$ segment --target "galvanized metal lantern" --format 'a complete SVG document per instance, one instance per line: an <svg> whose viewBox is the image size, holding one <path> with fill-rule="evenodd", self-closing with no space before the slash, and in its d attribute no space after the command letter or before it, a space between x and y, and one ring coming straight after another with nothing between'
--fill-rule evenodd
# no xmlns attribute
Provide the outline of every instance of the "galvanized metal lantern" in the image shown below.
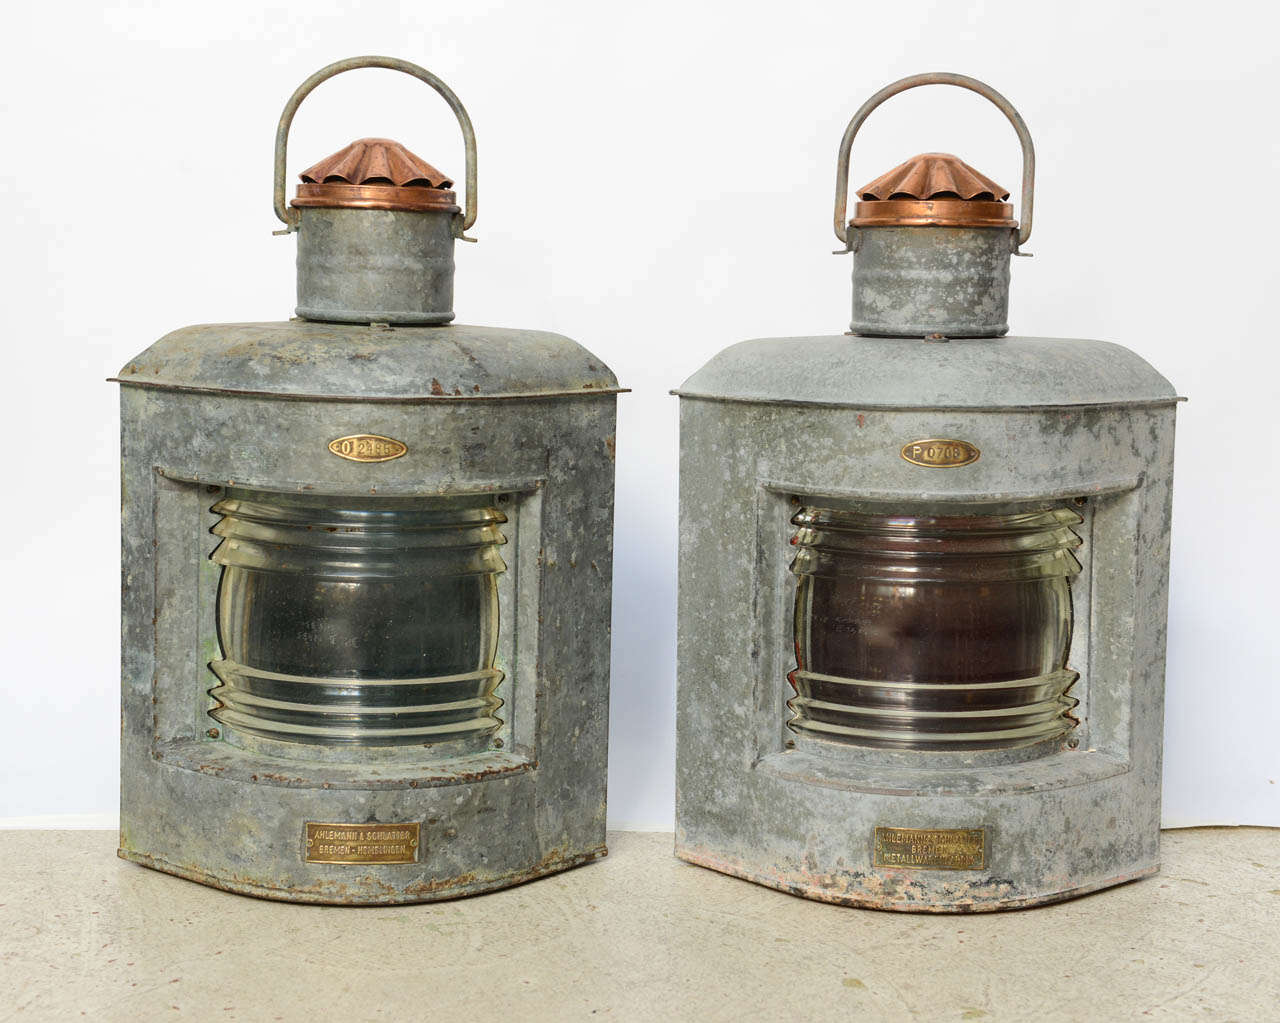
<svg viewBox="0 0 1280 1023"><path fill-rule="evenodd" d="M804 896L844 904L905 910L971 911L1043 904L1151 874L1158 866L1163 688L1175 396L1170 384L1135 354L1107 342L1006 336L1010 258L1031 234L1034 152L1027 127L1008 101L980 81L951 73L907 77L872 96L853 118L840 145L834 231L853 255L853 323L847 336L751 340L722 351L681 387L681 450L677 853L686 860ZM845 222L850 149L862 122L885 99L926 83L960 86L990 99L1016 128L1024 156L1020 226L1001 187L951 155L920 155L863 187L853 220Z"/></svg>
<svg viewBox="0 0 1280 1023"><path fill-rule="evenodd" d="M568 338L538 331L452 325L453 244L476 220L476 150L471 121L453 91L421 66L370 56L331 64L308 79L285 105L276 140L274 210L298 240L298 318L286 322L195 326L165 336L122 369L123 601L121 857L232 891L294 901L353 903L412 902L482 892L557 871L604 856L605 796L616 378L600 360ZM296 199L286 208L284 176L288 130L302 98L327 78L360 66L394 69L431 85L457 114L466 147L465 214L445 176L393 141L363 139L305 172Z"/></svg>

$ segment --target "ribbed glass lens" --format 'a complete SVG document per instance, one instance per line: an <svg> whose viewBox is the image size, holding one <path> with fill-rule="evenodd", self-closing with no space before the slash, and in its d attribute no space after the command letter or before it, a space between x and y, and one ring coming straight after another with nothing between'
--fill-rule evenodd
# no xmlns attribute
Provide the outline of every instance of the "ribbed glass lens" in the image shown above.
<svg viewBox="0 0 1280 1023"><path fill-rule="evenodd" d="M1081 570L1071 551L1082 542L1071 528L1083 520L1066 507L999 515L889 515L807 506L794 516L796 556L791 569L798 577L795 622L797 668L789 677L794 688L792 730L830 740L890 749L961 750L1010 748L1052 739L1074 726L1069 710L1078 702L1065 695L1078 676L1065 668L1072 632L1071 578Z"/></svg>
<svg viewBox="0 0 1280 1023"><path fill-rule="evenodd" d="M484 499L325 498L233 490L212 509L223 516L213 532L223 538L211 558L223 568L218 597L218 628L223 657L210 665L223 684L210 691L220 704L210 715L239 732L281 741L327 745L383 746L471 740L479 748L501 724L494 714L502 702L493 695L502 675L494 668L498 621L496 573L506 570L497 548L506 541L499 527L507 519Z"/></svg>

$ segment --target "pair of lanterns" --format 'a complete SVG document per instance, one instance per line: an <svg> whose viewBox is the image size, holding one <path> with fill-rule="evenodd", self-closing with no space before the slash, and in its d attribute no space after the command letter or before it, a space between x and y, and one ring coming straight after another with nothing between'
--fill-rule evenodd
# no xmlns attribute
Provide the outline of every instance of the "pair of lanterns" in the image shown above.
<svg viewBox="0 0 1280 1023"><path fill-rule="evenodd" d="M123 596L122 857L232 891L294 901L361 904L424 901L501 888L604 856L616 378L596 356L558 334L452 324L453 243L476 221L476 141L467 112L446 84L415 64L375 56L335 63L307 79L286 105L276 138L275 212L298 239L298 318L287 322L189 327L166 336L122 369ZM1009 260L1031 233L1034 154L1026 125L1002 96L969 77L935 73L905 79L877 93L854 115L839 152L835 230L854 258L851 334L743 342L719 354L682 386L676 853L687 860L812 898L881 908L961 911L1037 905L1156 871L1174 390L1138 356L1107 342L1007 337ZM465 210L447 177L394 142L366 138L312 167L287 207L284 174L289 126L301 100L325 79L359 66L400 70L434 87L457 115L466 148ZM865 117L895 93L924 84L958 85L991 99L1013 123L1024 150L1021 225L1001 188L954 157L927 153L868 184L846 220L850 148Z"/></svg>

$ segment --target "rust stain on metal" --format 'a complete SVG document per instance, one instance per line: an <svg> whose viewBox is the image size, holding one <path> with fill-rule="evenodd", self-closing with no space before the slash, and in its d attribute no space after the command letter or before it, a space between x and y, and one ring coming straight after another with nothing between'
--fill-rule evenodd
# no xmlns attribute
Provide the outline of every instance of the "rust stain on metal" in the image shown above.
<svg viewBox="0 0 1280 1023"><path fill-rule="evenodd" d="M486 874L471 872L444 881L435 879L396 887L369 873L342 882L326 881L284 888L270 886L251 876L236 874L223 877L213 875L193 865L173 863L132 850L122 831L121 845L116 852L119 858L224 890L274 901L302 902L332 905L355 905L413 903L466 896L522 883L589 863L607 855L607 847L603 844L579 854L567 855L558 849L546 854L532 867L514 872Z"/></svg>
<svg viewBox="0 0 1280 1023"><path fill-rule="evenodd" d="M342 403L357 402L373 404L420 404L438 401L459 401L459 396L441 391L427 395L358 395L285 392L158 382L110 377L106 381L139 388L186 393L259 398L284 401L325 402ZM583 391L556 390L524 393L505 393L472 395L460 394L460 400L488 402L533 401L579 396ZM609 387L598 384L586 384L582 389L591 391L591 397L630 393L631 388Z"/></svg>
<svg viewBox="0 0 1280 1023"><path fill-rule="evenodd" d="M685 861L797 896L843 906L893 911L966 914L1035 907L1063 901L1104 888L1152 876L1159 870L1155 867L1107 878L1076 889L1044 895L1018 896L1018 886L1008 879L987 877L974 881L960 879L940 885L926 883L901 875L882 876L857 870L839 874L811 872L801 864L780 866L771 870L757 870L736 859L719 856L706 850L677 843L676 855Z"/></svg>

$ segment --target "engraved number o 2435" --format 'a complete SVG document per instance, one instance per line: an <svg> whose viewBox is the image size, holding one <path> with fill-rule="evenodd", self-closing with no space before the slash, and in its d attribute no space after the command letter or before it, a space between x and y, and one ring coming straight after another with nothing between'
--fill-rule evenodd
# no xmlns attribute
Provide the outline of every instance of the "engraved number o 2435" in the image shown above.
<svg viewBox="0 0 1280 1023"><path fill-rule="evenodd" d="M957 467L970 464L978 460L981 453L975 445L963 440L940 438L928 438L910 442L902 446L900 454L903 459L918 466L934 468Z"/></svg>
<svg viewBox="0 0 1280 1023"><path fill-rule="evenodd" d="M335 439L328 443L328 451L342 458L359 462L379 462L388 461L405 455L408 450L407 445L397 440L380 435L358 434Z"/></svg>

